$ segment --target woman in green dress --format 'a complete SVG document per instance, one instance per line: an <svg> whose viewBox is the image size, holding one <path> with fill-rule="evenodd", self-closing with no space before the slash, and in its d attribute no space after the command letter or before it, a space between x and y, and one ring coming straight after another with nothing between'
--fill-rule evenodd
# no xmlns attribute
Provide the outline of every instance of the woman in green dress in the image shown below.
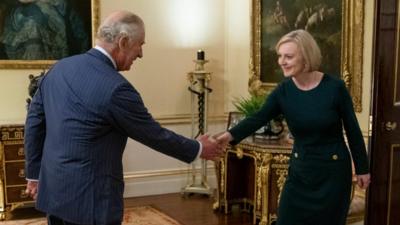
<svg viewBox="0 0 400 225"><path fill-rule="evenodd" d="M289 166L289 172L281 196L279 205L277 225L344 225L349 207L352 182L352 169L351 160L353 160L358 184L361 188L367 188L370 182L367 154L362 134L353 109L352 100L343 81L338 78L318 71L321 61L321 55L320 50L314 39L306 30L295 30L283 36L277 44L276 49L278 56L278 62L286 78L273 90L260 110L254 115L243 120L237 125L218 137L221 142L236 144L275 117L280 114L284 115L291 133L294 137L294 144ZM345 143L343 126L347 137L349 149Z"/></svg>

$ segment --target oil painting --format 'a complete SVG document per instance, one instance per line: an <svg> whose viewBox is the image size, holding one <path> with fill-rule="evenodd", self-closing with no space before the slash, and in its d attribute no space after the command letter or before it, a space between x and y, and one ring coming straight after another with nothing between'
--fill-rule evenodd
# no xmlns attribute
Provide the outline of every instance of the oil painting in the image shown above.
<svg viewBox="0 0 400 225"><path fill-rule="evenodd" d="M323 62L320 70L330 74L336 75L340 75L341 39L341 0L311 0L307 1L303 0L263 0L261 4L261 13L262 17L261 26L261 81L268 83L276 83L282 80L283 75L277 61L275 46L280 37L289 32L296 29L304 29L311 33L316 40L321 49Z"/></svg>
<svg viewBox="0 0 400 225"><path fill-rule="evenodd" d="M94 27L93 20L97 20L98 15L97 11L91 10L97 8L97 2L92 0L6 0L2 0L0 4L0 68L12 67L16 65L21 68L33 66L37 65L45 67L55 61L65 57L85 52L92 47Z"/></svg>
<svg viewBox="0 0 400 225"><path fill-rule="evenodd" d="M254 94L262 94L268 92L278 84L284 77L277 61L277 57L275 46L279 39L285 34L293 30L300 29L304 29L311 33L316 40L321 50L322 60L320 71L329 74L340 77L344 80L353 100L354 107L356 112L362 111L361 99L362 89L363 45L363 35L364 9L363 0L252 0L251 25L251 49L250 68L249 91Z"/></svg>

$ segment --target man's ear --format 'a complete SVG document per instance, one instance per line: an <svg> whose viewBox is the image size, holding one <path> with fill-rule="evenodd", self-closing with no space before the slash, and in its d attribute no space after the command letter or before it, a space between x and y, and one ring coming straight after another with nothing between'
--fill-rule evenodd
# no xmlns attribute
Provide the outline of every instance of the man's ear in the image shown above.
<svg viewBox="0 0 400 225"><path fill-rule="evenodd" d="M129 41L129 37L125 35L123 35L119 38L118 43L118 45L120 49L126 49L128 47Z"/></svg>

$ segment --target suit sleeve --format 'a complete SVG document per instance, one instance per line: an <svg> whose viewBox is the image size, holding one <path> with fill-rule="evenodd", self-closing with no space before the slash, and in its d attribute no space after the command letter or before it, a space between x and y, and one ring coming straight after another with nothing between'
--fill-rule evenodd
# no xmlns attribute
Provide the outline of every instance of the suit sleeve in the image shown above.
<svg viewBox="0 0 400 225"><path fill-rule="evenodd" d="M38 179L39 175L42 157L42 153L46 134L46 123L44 110L43 106L42 95L40 84L29 106L27 118L25 124L25 135L24 139L25 159L26 160L25 165L26 179Z"/></svg>
<svg viewBox="0 0 400 225"><path fill-rule="evenodd" d="M184 162L189 163L196 159L200 146L198 141L184 137L169 130L164 128L157 122L153 118L149 113L144 105L139 93L129 84L125 83L115 89L111 98L110 114L114 125L122 132L126 135L139 142L164 154L168 155Z"/></svg>
<svg viewBox="0 0 400 225"><path fill-rule="evenodd" d="M356 172L357 175L364 174L368 173L369 170L368 165L368 161L366 149L363 137L354 111L351 97L343 81L341 81L339 91L340 100L339 101L339 107L340 113L343 123L346 134L348 140L349 146L354 163Z"/></svg>

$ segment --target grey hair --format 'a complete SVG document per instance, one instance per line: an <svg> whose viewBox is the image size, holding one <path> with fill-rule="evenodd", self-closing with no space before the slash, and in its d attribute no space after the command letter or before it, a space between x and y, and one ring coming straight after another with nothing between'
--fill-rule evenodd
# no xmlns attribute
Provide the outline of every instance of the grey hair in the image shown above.
<svg viewBox="0 0 400 225"><path fill-rule="evenodd" d="M97 33L97 38L108 43L115 43L119 37L123 36L127 36L131 40L136 40L141 32L142 32L144 28L144 24L141 18L134 14L130 13L120 18L115 20L111 19L105 20L100 26Z"/></svg>

